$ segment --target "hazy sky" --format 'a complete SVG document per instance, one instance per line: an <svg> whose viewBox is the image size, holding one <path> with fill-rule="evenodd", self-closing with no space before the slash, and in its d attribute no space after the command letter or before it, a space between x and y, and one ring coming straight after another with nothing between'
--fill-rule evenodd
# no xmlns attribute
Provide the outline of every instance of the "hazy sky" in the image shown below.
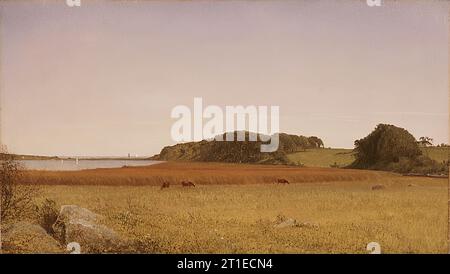
<svg viewBox="0 0 450 274"><path fill-rule="evenodd" d="M170 117L171 108L180 104L192 106L194 96L201 96L207 105L280 105L280 131L296 134L315 135L323 138L326 146L352 148L354 140L365 136L379 123L390 123L406 128L417 138L423 135L433 137L437 143L448 142L448 1L384 1L383 7L368 7L364 1L139 1L82 1L81 8L70 8L61 1L7 1L1 3L1 94L3 142L15 153L49 155L124 155L128 153L146 155L158 153L163 146L172 144L170 129L174 121Z"/></svg>

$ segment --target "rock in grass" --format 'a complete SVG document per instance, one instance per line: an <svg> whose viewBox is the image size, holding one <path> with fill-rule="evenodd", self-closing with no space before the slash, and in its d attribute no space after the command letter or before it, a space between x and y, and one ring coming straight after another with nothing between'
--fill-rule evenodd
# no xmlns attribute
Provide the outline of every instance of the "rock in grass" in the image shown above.
<svg viewBox="0 0 450 274"><path fill-rule="evenodd" d="M67 205L62 206L58 218L53 226L53 230L55 231L55 237L60 240L60 242L66 245L69 243L74 242L79 243L81 248L81 253L95 253L114 252L121 246L122 241L115 231L99 223L103 216L94 213L87 209L74 205Z"/></svg>
<svg viewBox="0 0 450 274"><path fill-rule="evenodd" d="M289 218L279 223L274 225L274 228L278 228L279 230L279 228L294 227L297 225L297 221L295 219Z"/></svg>
<svg viewBox="0 0 450 274"><path fill-rule="evenodd" d="M281 228L294 227L303 228L307 228L318 229L319 227L320 226L316 223L308 222L298 222L297 220L290 218L287 219L282 221L274 226L274 228L280 229Z"/></svg>
<svg viewBox="0 0 450 274"><path fill-rule="evenodd" d="M7 253L25 253L42 254L65 253L63 247L40 226L26 222L21 222L12 224L5 227L2 232L2 252Z"/></svg>
<svg viewBox="0 0 450 274"><path fill-rule="evenodd" d="M319 224L311 222L305 222L297 224L297 227L309 228L314 229L319 229Z"/></svg>

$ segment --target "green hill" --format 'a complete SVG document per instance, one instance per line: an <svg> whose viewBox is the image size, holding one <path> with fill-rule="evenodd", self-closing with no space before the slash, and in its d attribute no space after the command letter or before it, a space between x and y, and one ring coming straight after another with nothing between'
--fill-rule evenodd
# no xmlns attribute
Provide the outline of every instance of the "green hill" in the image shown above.
<svg viewBox="0 0 450 274"><path fill-rule="evenodd" d="M288 154L288 159L294 163L300 165L308 166L313 167L328 167L332 166L339 167L343 167L348 165L354 161L353 149L326 148L318 148L316 149L307 149L304 151Z"/></svg>
<svg viewBox="0 0 450 274"><path fill-rule="evenodd" d="M323 148L323 142L317 137L308 137L289 134L281 133L279 150L274 153L260 153L261 142L236 142L228 142L206 141L185 143L164 147L159 154L149 158L154 160L175 161L225 162L234 163L249 163L272 164L299 165L313 167L345 167L351 164L355 161L355 155L353 149L327 148ZM420 147L422 154L440 163L449 159L449 147ZM248 132L247 136L246 140L248 140Z"/></svg>
<svg viewBox="0 0 450 274"><path fill-rule="evenodd" d="M272 164L296 164L287 157L287 154L314 148L318 148L323 146L323 142L320 138L313 136L309 137L294 135L283 133L279 133L279 148L276 152L268 153L259 152L263 143L259 138L258 141L248 141L249 132L245 132L247 141L210 141L205 140L198 142L192 142L179 144L163 148L160 154L151 157L152 160L189 161L212 162L245 163ZM235 140L237 132L234 132Z"/></svg>

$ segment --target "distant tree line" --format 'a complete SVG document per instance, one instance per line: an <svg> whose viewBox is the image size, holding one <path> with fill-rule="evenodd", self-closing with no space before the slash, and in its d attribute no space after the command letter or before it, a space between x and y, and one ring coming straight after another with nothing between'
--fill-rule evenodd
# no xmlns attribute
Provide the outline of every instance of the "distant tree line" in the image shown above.
<svg viewBox="0 0 450 274"><path fill-rule="evenodd" d="M287 154L313 148L320 148L324 147L323 141L319 138L315 136L307 137L305 136L282 133L279 134L279 147L276 152L268 153L264 153L260 152L262 142L258 137L258 141L249 141L249 132L245 132L245 141L214 141L216 140L185 143L163 148L159 155L152 157L152 159L159 160L171 160L194 161L217 162L244 163L277 164L292 164L288 158ZM234 132L234 140L237 140L237 132ZM225 133L222 137L225 139Z"/></svg>

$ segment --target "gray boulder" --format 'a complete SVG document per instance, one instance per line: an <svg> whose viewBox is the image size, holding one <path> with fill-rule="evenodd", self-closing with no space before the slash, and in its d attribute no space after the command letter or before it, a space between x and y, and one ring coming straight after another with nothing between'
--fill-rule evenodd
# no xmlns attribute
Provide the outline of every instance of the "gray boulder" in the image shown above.
<svg viewBox="0 0 450 274"><path fill-rule="evenodd" d="M73 242L78 243L81 248L81 253L94 253L115 252L122 243L122 241L116 232L113 230L100 223L103 217L90 211L87 209L74 205L62 205L58 218L53 226L55 237L62 243L66 245Z"/></svg>

